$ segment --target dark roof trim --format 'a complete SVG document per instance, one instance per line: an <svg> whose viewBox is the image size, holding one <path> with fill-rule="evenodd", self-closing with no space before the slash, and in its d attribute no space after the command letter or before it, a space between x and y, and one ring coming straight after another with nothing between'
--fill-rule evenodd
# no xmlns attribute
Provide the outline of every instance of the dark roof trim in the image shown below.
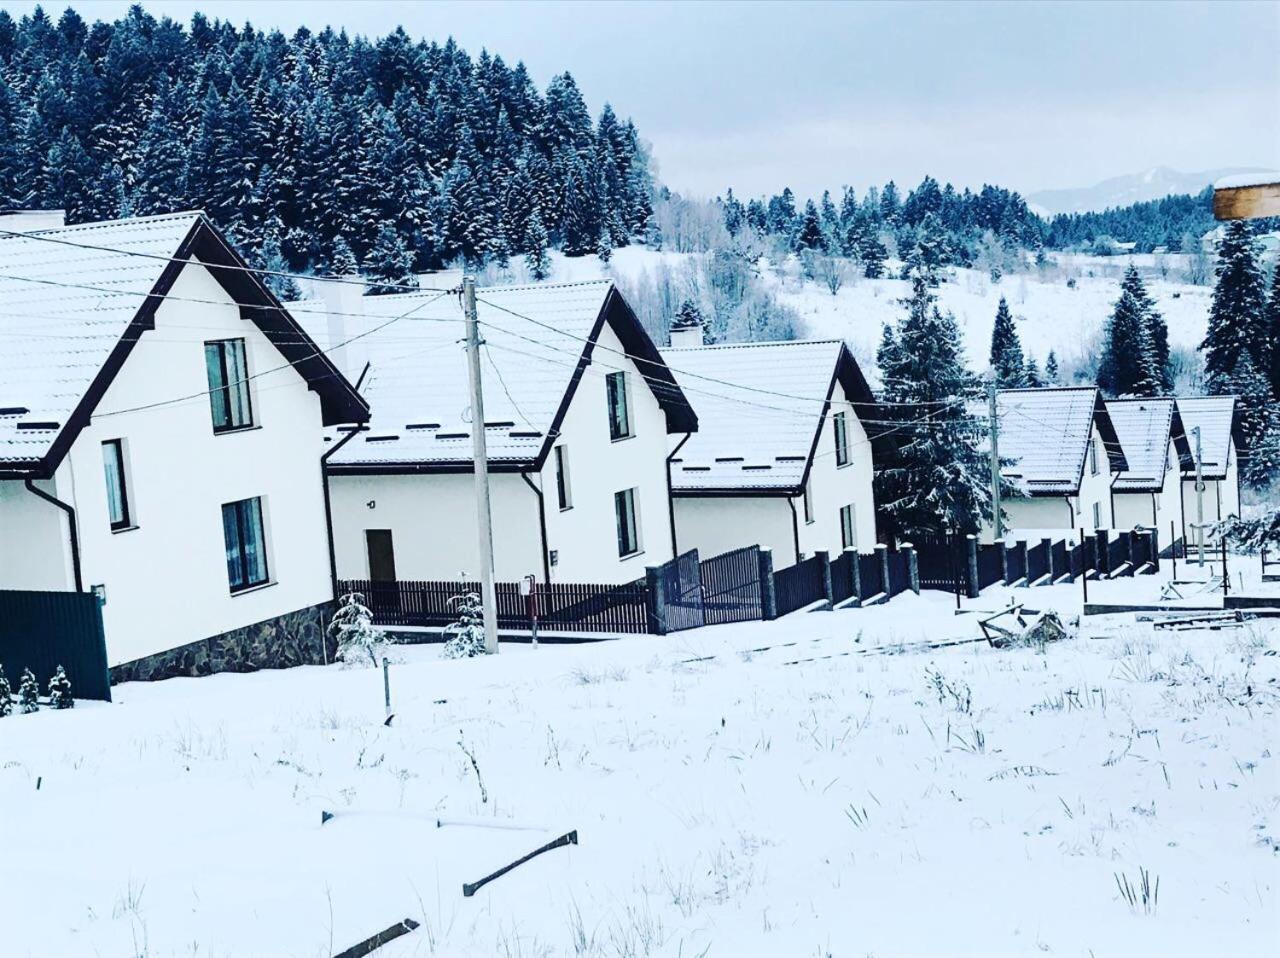
<svg viewBox="0 0 1280 958"><path fill-rule="evenodd" d="M876 412L875 398L857 362L849 351L846 345L842 342L827 390L824 405L809 450L804 471L798 488L802 490L807 484L822 431L831 409L835 387L839 382L848 398L857 403L855 415L861 423L872 445L873 453L891 452L895 447L887 444L891 442L880 429L873 430L864 420L881 418Z"/></svg>
<svg viewBox="0 0 1280 958"><path fill-rule="evenodd" d="M336 463L330 460L326 465L326 471L332 476L356 476L363 475L376 476L432 474L470 474L474 472L472 461L468 460L380 462L372 463ZM537 471L535 461L530 459L494 461L490 458L487 471L491 474L514 473Z"/></svg>
<svg viewBox="0 0 1280 958"><path fill-rule="evenodd" d="M1110 472L1114 474L1127 471L1128 464L1115 429L1100 390L1095 387L1092 426L1097 428L1107 454ZM1092 428L1083 449L1074 488L1065 494L1078 495L1084 479L1084 472L1088 464ZM1076 387L1050 387L1065 391ZM1019 390L1009 390L1014 393Z"/></svg>
<svg viewBox="0 0 1280 958"><path fill-rule="evenodd" d="M791 498L802 495L802 487L753 487L749 488L735 487L714 488L710 487L693 489L673 488L671 493L674 498Z"/></svg>

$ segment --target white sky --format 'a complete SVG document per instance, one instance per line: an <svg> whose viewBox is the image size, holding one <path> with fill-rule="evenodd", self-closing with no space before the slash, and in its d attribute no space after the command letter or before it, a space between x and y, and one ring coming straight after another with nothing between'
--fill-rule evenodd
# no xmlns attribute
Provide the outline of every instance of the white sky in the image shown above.
<svg viewBox="0 0 1280 958"><path fill-rule="evenodd" d="M786 184L804 196L847 183L861 189L889 178L914 186L926 172L964 186L992 182L1022 190L1088 185L1108 177L1164 164L1187 172L1235 165L1280 168L1280 2L940 3L609 3L383 2L162 1L144 4L152 13L186 21L193 11L262 27L337 26L375 36L402 24L411 36L442 40L451 34L474 55L484 46L512 63L523 59L540 86L565 68L574 74L595 113L606 99L652 143L664 183L695 194L711 195L731 186L744 196L776 191ZM74 3L85 18L116 18L128 8L125 0ZM35 3L0 0L15 17L30 11ZM64 5L44 4L55 18Z"/></svg>

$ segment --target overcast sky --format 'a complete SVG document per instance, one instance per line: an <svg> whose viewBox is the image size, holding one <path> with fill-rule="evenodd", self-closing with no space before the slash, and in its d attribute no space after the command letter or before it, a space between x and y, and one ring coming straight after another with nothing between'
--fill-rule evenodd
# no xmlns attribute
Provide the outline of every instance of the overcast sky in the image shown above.
<svg viewBox="0 0 1280 958"><path fill-rule="evenodd" d="M787 184L803 196L848 184L860 188L892 178L911 186L927 173L963 186L992 182L1022 190L1077 186L1163 164L1188 172L1236 165L1280 169L1280 2L1100 3L696 3L294 2L172 1L144 3L151 12L187 21L194 10L260 27L339 26L377 36L401 24L411 36L440 40L452 35L474 55L484 47L512 62L523 60L540 86L562 69L574 73L594 113L607 99L621 115L631 116L654 149L663 183L692 194L712 195L731 185L740 194L772 193ZM103 0L72 4L88 19L118 17L129 3ZM36 4L0 0L0 7L20 16ZM55 17L66 4L44 4Z"/></svg>

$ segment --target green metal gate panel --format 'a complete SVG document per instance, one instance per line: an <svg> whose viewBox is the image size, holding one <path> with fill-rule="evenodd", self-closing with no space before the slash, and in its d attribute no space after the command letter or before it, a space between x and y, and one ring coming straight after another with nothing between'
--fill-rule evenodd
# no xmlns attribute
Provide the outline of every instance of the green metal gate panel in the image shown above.
<svg viewBox="0 0 1280 958"><path fill-rule="evenodd" d="M23 669L30 669L37 679L42 694L46 693L49 680L60 664L70 679L73 697L110 701L110 683L101 608L97 597L93 593L0 590L0 662L15 692Z"/></svg>

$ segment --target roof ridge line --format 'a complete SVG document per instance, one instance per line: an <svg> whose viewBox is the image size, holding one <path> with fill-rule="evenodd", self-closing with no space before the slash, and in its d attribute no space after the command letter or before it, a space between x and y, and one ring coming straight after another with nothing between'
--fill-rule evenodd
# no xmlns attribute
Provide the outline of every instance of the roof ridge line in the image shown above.
<svg viewBox="0 0 1280 958"><path fill-rule="evenodd" d="M37 236L63 232L86 231L121 224L156 222L163 220L205 216L204 210L190 210L136 217L127 217L76 224L37 230L31 230L17 235L5 234L1 238L20 239L24 236Z"/></svg>

